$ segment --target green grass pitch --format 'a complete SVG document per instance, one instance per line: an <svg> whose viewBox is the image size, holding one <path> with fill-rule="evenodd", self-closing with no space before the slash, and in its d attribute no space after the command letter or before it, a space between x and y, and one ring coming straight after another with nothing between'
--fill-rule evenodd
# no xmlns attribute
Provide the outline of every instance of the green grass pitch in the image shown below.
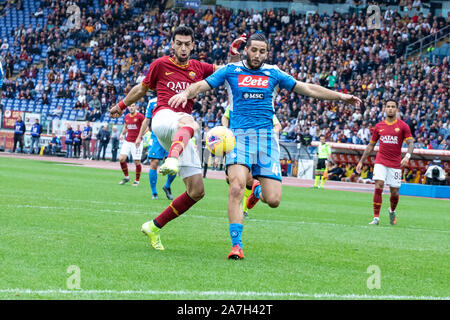
<svg viewBox="0 0 450 320"><path fill-rule="evenodd" d="M317 190L284 186L281 206L274 210L261 203L249 212L250 218L244 221L243 239L245 260L229 262L226 257L231 247L226 209L227 205L227 184L219 180L205 180L206 196L187 213L170 223L162 230L161 238L166 250L162 252L155 251L140 230L141 224L153 218L169 204L161 188L166 178L159 176L160 200L152 200L146 173L138 188L117 185L123 176L120 171L96 169L50 162L21 159L0 158L0 299L377 299L397 299L450 298L450 260L450 206L448 201L408 197L401 197L398 208L398 226L390 226L387 212L389 197L384 195L380 226L369 226L372 216L372 194L329 190ZM185 190L182 182L178 177L171 188L176 196ZM367 285L379 283L379 289ZM68 266L76 266L75 272Z"/></svg>

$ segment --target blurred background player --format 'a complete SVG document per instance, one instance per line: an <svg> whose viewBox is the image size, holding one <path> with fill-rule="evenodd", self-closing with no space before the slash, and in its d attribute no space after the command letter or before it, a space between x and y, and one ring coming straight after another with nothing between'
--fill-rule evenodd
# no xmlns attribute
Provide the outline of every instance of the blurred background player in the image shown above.
<svg viewBox="0 0 450 320"><path fill-rule="evenodd" d="M242 203L243 211L244 218L248 218L248 210L254 207L258 201L260 197L254 197L252 202L248 204L247 202L248 198L252 192L252 189L256 189L256 194L260 194L258 187L260 190L260 182L256 179L254 179L251 172L249 170L248 176L248 180L247 180ZM229 105L228 104L221 119L222 126L229 127L230 111ZM273 116L273 129L277 136L280 132L282 127L275 113ZM228 177L226 175L226 180L229 185ZM250 205L250 208L247 206Z"/></svg>
<svg viewBox="0 0 450 320"><path fill-rule="evenodd" d="M273 116L274 112L273 99L279 88L320 99L338 100L357 105L361 103L360 99L354 96L336 92L314 84L300 82L281 70L277 66L264 64L269 52L269 44L265 36L259 32L249 37L245 49L246 60L235 63L230 63L206 79L190 86L184 91L171 98L168 104L175 108L185 105L189 99L196 97L199 93L216 88L226 83L230 99L230 127L236 138L236 144L234 149L226 158L227 172L230 184L228 205L229 227L232 249L226 258L231 259L243 259L242 240L243 223L242 202L249 171L261 182L260 192L250 194L248 202L255 196L273 208L279 207L281 199L281 176L279 143L277 135L273 132Z"/></svg>
<svg viewBox="0 0 450 320"><path fill-rule="evenodd" d="M125 177L123 179L119 184L122 185L130 181L128 171L127 158L131 155L135 163L136 169L136 178L133 184L136 188L139 184L140 176L142 170L141 161L141 156L143 148L142 144L137 147L135 143L141 128L142 124L144 120L144 115L136 111L137 108L135 104L131 104L133 105L128 106L130 113L125 116L125 124L122 131L120 138L122 141L126 133L126 138L121 147L119 159L120 165Z"/></svg>
<svg viewBox="0 0 450 320"><path fill-rule="evenodd" d="M172 55L159 58L152 62L145 78L141 83L133 87L126 97L109 111L112 118L119 118L127 106L132 104L144 97L149 89L157 92L157 106L154 108L151 127L164 149L168 150L169 154L160 170L162 174L179 174L186 186L186 192L175 198L167 208L154 219L143 224L141 230L149 237L152 247L157 250L164 250L160 237L160 231L167 223L176 218L188 210L204 196L204 186L201 171L201 163L198 154L190 141L194 134L200 127L191 115L194 102L191 98L182 106L173 109L168 103L170 98L190 85L207 77L220 67L215 65L202 62L189 58L195 42L193 29L185 26L178 26L172 34ZM230 54L237 56L237 51L232 49L239 46L243 39L239 38L234 41L230 49Z"/></svg>
<svg viewBox="0 0 450 320"><path fill-rule="evenodd" d="M356 172L360 173L364 163L379 140L379 149L376 158L373 173L373 179L375 182L375 187L373 201L373 210L374 218L370 225L379 225L379 214L382 203L382 194L385 182L390 188L390 204L389 213L391 225L395 225L397 220L395 211L399 200L399 189L401 185L402 174L401 168L407 166L412 153L414 149L414 143L409 126L400 119L397 118L398 107L396 101L392 100L388 100L385 105L384 110L386 116L385 120L376 124L371 139L362 156L356 168ZM403 158L401 158L402 153L401 149L404 141L408 144L407 152Z"/></svg>
<svg viewBox="0 0 450 320"><path fill-rule="evenodd" d="M314 188L319 188L323 187L325 180L325 171L327 168L327 164L329 159L331 155L331 147L326 143L324 135L320 135L320 143L317 149L317 155L318 159L317 164L315 175L315 179ZM320 180L320 184L319 186L319 182Z"/></svg>
<svg viewBox="0 0 450 320"><path fill-rule="evenodd" d="M160 144L155 134L152 132L149 140L148 153L147 158L150 159L149 180L150 185L152 193L152 199L158 199L157 184L157 180L158 176L157 171L160 160L162 160L167 157L168 153ZM140 130L138 138L136 140L136 144L138 147L142 140L142 137L149 127L151 123L153 109L157 106L157 98L155 97L148 102L145 119ZM169 200L173 200L173 196L171 190L171 185L176 176L169 174L166 181L165 185L163 186L163 190Z"/></svg>

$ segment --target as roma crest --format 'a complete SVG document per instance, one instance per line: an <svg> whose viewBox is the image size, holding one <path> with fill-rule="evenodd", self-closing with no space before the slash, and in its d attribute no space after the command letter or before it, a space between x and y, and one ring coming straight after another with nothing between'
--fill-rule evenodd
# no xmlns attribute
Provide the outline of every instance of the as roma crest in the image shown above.
<svg viewBox="0 0 450 320"><path fill-rule="evenodd" d="M196 76L196 73L192 71L189 72L189 77L194 80Z"/></svg>

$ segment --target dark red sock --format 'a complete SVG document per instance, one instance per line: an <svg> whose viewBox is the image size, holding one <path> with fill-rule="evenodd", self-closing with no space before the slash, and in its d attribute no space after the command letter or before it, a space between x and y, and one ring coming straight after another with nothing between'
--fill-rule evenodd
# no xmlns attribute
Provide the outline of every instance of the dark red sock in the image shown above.
<svg viewBox="0 0 450 320"><path fill-rule="evenodd" d="M399 196L398 194L396 195L391 194L390 199L391 211L395 211L397 205L399 200Z"/></svg>
<svg viewBox="0 0 450 320"><path fill-rule="evenodd" d="M138 165L136 165L136 181L139 181L142 169L142 165L140 164Z"/></svg>
<svg viewBox="0 0 450 320"><path fill-rule="evenodd" d="M375 188L375 190L373 198L373 205L374 217L378 218L379 216L380 209L382 204L382 195L383 189Z"/></svg>
<svg viewBox="0 0 450 320"><path fill-rule="evenodd" d="M125 162L120 162L120 165L125 176L126 177L128 177L128 168L126 160Z"/></svg>
<svg viewBox="0 0 450 320"><path fill-rule="evenodd" d="M194 134L194 130L190 127L184 126L186 127L182 127L176 132L172 141L172 144L169 151L168 157L173 157L178 158L181 154L183 152L184 148L187 144Z"/></svg>
<svg viewBox="0 0 450 320"><path fill-rule="evenodd" d="M161 228L170 221L176 218L185 212L197 202L190 198L186 191L174 200L172 202L161 214L157 216L154 220L156 226Z"/></svg>

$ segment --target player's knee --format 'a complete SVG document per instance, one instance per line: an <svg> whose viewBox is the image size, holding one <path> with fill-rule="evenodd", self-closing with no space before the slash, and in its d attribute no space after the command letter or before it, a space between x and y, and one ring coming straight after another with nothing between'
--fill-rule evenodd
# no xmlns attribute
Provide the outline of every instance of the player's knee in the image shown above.
<svg viewBox="0 0 450 320"><path fill-rule="evenodd" d="M270 199L269 199L266 201L268 205L272 208L277 208L280 204L280 199L275 197L274 197Z"/></svg>
<svg viewBox="0 0 450 320"><path fill-rule="evenodd" d="M244 188L246 187L239 182L237 181L234 182L230 182L229 193L231 198L242 198L244 194Z"/></svg>
<svg viewBox="0 0 450 320"><path fill-rule="evenodd" d="M191 190L188 194L194 201L198 201L202 199L205 195L205 191L203 187L199 187Z"/></svg>
<svg viewBox="0 0 450 320"><path fill-rule="evenodd" d="M158 160L151 160L150 164L150 168L153 170L157 170L157 169L159 162Z"/></svg>
<svg viewBox="0 0 450 320"><path fill-rule="evenodd" d="M179 128L184 127L191 127L194 131L198 131L199 127L198 123L196 122L192 116L186 116L182 118L181 118L178 124L178 126Z"/></svg>

